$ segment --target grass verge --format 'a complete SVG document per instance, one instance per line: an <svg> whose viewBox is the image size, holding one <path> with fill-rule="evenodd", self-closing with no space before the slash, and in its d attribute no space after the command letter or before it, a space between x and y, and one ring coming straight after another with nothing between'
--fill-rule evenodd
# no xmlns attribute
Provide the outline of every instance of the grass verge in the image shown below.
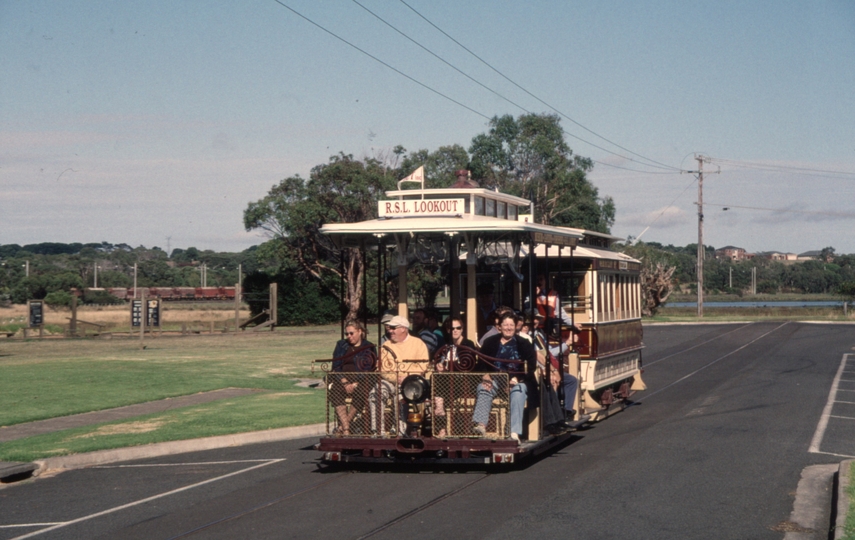
<svg viewBox="0 0 855 540"><path fill-rule="evenodd" d="M849 498L849 506L846 519L843 540L855 540L855 460L850 464L848 494Z"/></svg>
<svg viewBox="0 0 855 540"><path fill-rule="evenodd" d="M705 308L703 322L753 322L767 320L775 320L845 322L855 322L855 313L851 312L845 317L841 308L825 308L781 307L747 308L736 307L732 308ZM671 308L667 307L659 310L654 317L645 319L645 322L698 322L697 311L696 307L688 308Z"/></svg>
<svg viewBox="0 0 855 540"><path fill-rule="evenodd" d="M0 460L26 462L55 456L156 443L319 423L324 421L324 391L295 387L292 381L286 390L233 398L136 417L125 421L106 423L61 431L0 444Z"/></svg>
<svg viewBox="0 0 855 540"><path fill-rule="evenodd" d="M4 342L0 351L0 426L93 411L230 387L264 389L278 392L291 390L293 379L311 377L312 359L330 358L338 333L338 327L324 327L309 334L296 331L249 334L158 338L146 340L147 348L142 351L135 340L56 340Z"/></svg>

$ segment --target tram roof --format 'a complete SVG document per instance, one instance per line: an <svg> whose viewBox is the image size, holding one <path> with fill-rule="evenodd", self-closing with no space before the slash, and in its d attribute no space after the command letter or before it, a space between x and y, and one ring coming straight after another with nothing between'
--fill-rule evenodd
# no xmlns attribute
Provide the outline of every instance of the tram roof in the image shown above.
<svg viewBox="0 0 855 540"><path fill-rule="evenodd" d="M640 261L620 252L588 246L581 245L574 248L572 254L575 257L602 259L631 262L640 262ZM571 250L567 247L549 246L548 255L554 257L560 256L569 258L571 255ZM547 255L546 245L538 244L534 250L536 257L543 257ZM524 257L528 255L527 246L521 246L521 255Z"/></svg>
<svg viewBox="0 0 855 540"><path fill-rule="evenodd" d="M540 233L558 238L578 241L584 237L585 230L545 225L524 221L516 221L491 217L467 215L463 216L382 218L353 223L337 223L322 225L321 232L325 234L336 235L357 239L368 236L382 236L400 234L427 235L431 236L473 233L493 236Z"/></svg>

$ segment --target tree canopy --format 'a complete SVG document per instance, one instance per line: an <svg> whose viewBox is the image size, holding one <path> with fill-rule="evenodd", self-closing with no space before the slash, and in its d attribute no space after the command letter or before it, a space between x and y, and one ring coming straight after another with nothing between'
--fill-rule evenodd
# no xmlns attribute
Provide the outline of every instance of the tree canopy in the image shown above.
<svg viewBox="0 0 855 540"><path fill-rule="evenodd" d="M558 115L542 114L524 114L515 119L510 114L490 119L488 132L474 137L470 147L472 177L486 185L498 187L501 191L527 198L534 203L537 223L577 227L608 233L614 221L615 207L611 197L599 198L598 189L587 180L586 173L593 168L592 160L574 154L565 140Z"/></svg>

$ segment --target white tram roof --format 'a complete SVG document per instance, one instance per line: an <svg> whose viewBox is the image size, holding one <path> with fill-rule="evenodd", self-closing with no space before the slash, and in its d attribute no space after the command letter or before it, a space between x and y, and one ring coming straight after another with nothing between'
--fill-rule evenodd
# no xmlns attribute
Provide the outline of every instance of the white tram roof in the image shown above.
<svg viewBox="0 0 855 540"><path fill-rule="evenodd" d="M610 250L597 248L590 246L581 245L574 248L572 254L575 257L602 259L631 262L641 262L625 254ZM552 257L558 257L560 248L560 256L569 258L571 255L571 250L567 247L549 246L548 255ZM536 257L543 257L547 255L547 247L543 244L537 244L534 250ZM521 255L524 257L528 255L528 249L524 244L521 248ZM585 235L590 234L590 231L585 231Z"/></svg>
<svg viewBox="0 0 855 540"><path fill-rule="evenodd" d="M386 191L387 200L379 201L378 208L379 218L355 223L332 223L322 226L321 233L338 236L346 244L355 243L360 238L398 234L427 235L431 236L476 233L493 237L517 234L535 235L538 242L569 244L584 239L585 230L551 226L534 223L518 213L521 207L528 211L532 205L529 200L483 188L444 188L440 189L421 189Z"/></svg>
<svg viewBox="0 0 855 540"><path fill-rule="evenodd" d="M449 234L474 232L497 233L511 233L540 232L557 235L566 238L583 239L584 230L557 227L522 221L518 221L482 216L445 216L437 217L421 216L418 217L382 218L353 223L334 223L322 225L321 232L328 234L357 235L381 235L401 233L434 233Z"/></svg>

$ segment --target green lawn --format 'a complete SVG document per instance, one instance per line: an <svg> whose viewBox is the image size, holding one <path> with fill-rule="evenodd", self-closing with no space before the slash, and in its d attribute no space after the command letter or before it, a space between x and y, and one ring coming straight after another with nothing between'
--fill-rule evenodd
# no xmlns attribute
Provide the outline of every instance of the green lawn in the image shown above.
<svg viewBox="0 0 855 540"><path fill-rule="evenodd" d="M696 322L700 320L706 322L746 322L768 320L818 321L841 322L855 322L855 310L850 309L848 315L844 316L841 307L827 307L805 308L798 307L732 308L706 308L702 319L698 319L696 307L685 308L667 307L658 311L654 317L645 320L645 322Z"/></svg>
<svg viewBox="0 0 855 540"><path fill-rule="evenodd" d="M233 398L136 417L132 419L66 430L0 444L0 460L25 462L54 456L155 443L319 423L324 421L325 393L321 390L292 387L287 391L258 394Z"/></svg>
<svg viewBox="0 0 855 540"><path fill-rule="evenodd" d="M93 411L230 387L265 389L267 393L244 396L117 423L110 429L100 426L69 431L0 444L0 459L19 459L170 440L183 439L321 422L324 417L323 390L295 387L296 378L319 378L321 374L311 374L312 360L330 357L339 333L338 325L318 328L278 329L274 332L146 338L144 351L136 339L81 339L8 340L0 342L0 426ZM147 429L121 428L135 422L144 422Z"/></svg>
<svg viewBox="0 0 855 540"><path fill-rule="evenodd" d="M846 516L845 529L845 534L842 538L842 540L855 540L855 461L852 461L849 473L849 484L848 488L849 504L849 508Z"/></svg>

